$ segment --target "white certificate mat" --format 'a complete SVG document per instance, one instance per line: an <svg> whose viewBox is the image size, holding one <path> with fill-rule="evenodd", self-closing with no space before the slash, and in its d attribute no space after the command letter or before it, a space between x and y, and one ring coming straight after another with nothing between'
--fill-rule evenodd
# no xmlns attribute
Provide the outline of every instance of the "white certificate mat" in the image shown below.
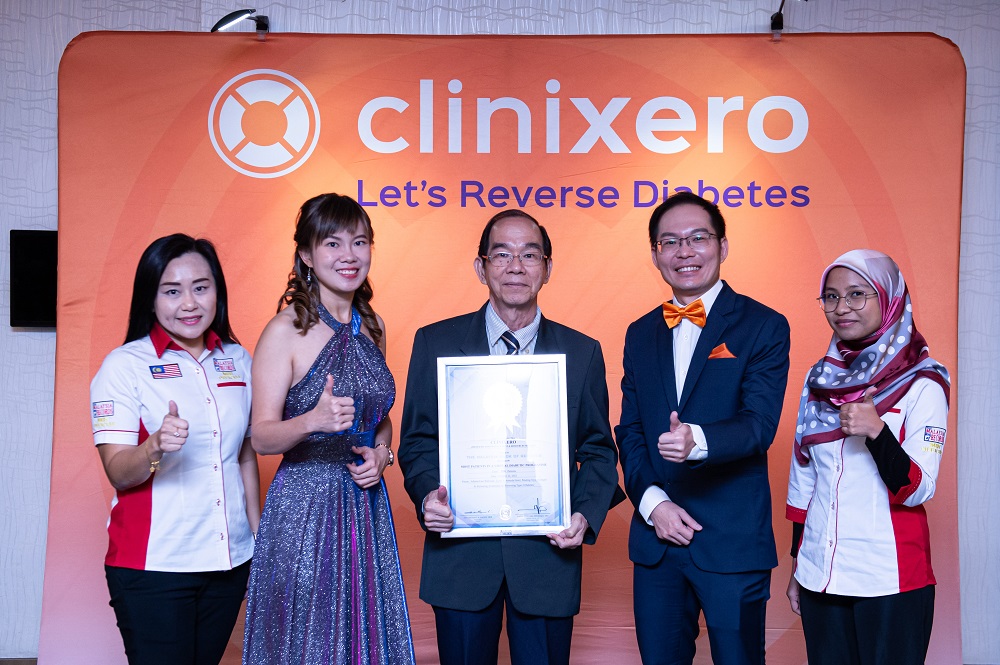
<svg viewBox="0 0 1000 665"><path fill-rule="evenodd" d="M441 537L540 535L560 532L571 524L565 354L534 355L456 357L438 358L439 439L441 484L448 489L450 506L455 516L455 527Z"/></svg>

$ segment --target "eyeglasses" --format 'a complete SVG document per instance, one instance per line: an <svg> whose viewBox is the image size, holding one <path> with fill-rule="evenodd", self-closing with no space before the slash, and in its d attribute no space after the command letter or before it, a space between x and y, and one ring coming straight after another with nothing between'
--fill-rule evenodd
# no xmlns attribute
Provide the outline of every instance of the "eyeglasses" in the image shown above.
<svg viewBox="0 0 1000 665"><path fill-rule="evenodd" d="M661 239L654 242L654 245L660 254L677 252L686 240L688 247L694 250L702 250L708 247L711 239L718 237L716 234L708 233L697 233L684 237L670 237Z"/></svg>
<svg viewBox="0 0 1000 665"><path fill-rule="evenodd" d="M493 267L500 268L506 268L516 257L520 262L523 267L536 267L542 264L548 257L537 251L529 251L516 254L504 251L498 251L489 255L485 255L481 257L489 262Z"/></svg>
<svg viewBox="0 0 1000 665"><path fill-rule="evenodd" d="M827 293L817 298L817 300L825 312L830 313L836 311L842 298L851 310L856 311L863 309L868 299L877 296L877 293L867 293L860 291L853 291L843 296L833 293Z"/></svg>

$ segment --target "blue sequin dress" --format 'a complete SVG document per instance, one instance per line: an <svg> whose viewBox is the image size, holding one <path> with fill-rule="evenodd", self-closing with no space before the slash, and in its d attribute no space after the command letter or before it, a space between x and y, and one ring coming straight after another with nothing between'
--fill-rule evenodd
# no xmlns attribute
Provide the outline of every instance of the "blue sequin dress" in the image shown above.
<svg viewBox="0 0 1000 665"><path fill-rule="evenodd" d="M380 349L361 332L361 316L353 310L351 325L341 324L321 305L319 318L335 332L303 379L291 388L285 402L284 419L289 419L313 409L324 389L328 373L334 377L334 394L354 397L357 416L351 429L341 434L314 434L286 452L268 492L255 547L248 595L243 664L408 664L414 662L412 640L389 502L384 482L369 490L360 489L352 479L345 465L358 459L351 446L373 446L375 430L394 402L395 386Z"/></svg>

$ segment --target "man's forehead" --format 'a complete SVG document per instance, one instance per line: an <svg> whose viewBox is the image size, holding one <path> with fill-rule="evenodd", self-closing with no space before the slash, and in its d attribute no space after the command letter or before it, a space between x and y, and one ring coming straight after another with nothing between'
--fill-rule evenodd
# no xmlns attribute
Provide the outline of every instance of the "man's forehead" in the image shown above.
<svg viewBox="0 0 1000 665"><path fill-rule="evenodd" d="M503 245L536 246L541 247L543 242L542 235L539 226L529 219L522 217L509 217L496 222L490 232L490 246Z"/></svg>
<svg viewBox="0 0 1000 665"><path fill-rule="evenodd" d="M701 231L713 232L712 220L707 211L696 205L682 204L665 212L660 218L657 229L657 237L665 235L681 235Z"/></svg>

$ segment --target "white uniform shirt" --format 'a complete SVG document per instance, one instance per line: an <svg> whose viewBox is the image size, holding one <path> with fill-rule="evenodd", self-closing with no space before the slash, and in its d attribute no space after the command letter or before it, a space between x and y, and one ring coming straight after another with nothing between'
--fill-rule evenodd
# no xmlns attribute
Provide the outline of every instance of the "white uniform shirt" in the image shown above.
<svg viewBox="0 0 1000 665"><path fill-rule="evenodd" d="M913 463L919 467L919 481L911 468L910 485L891 496L861 435L809 447L809 462L803 466L792 456L786 516L805 525L798 556L795 577L803 587L818 592L861 597L883 596L922 588L935 582L931 567L927 521L922 504L933 496L946 434L948 407L943 389L931 379L918 378L897 404L882 417Z"/></svg>
<svg viewBox="0 0 1000 665"><path fill-rule="evenodd" d="M196 572L228 570L245 562L253 555L253 538L246 515L245 495L238 459L243 440L248 437L251 396L251 357L239 344L223 344L209 331L206 349L198 360L175 344L157 324L148 336L117 348L108 355L91 383L92 423L95 445L108 444L138 445L161 426L171 399L177 404L179 417L189 422L189 436L179 452L164 454L159 468L144 484L114 494L108 526L110 543L105 563L111 566L165 572Z"/></svg>

